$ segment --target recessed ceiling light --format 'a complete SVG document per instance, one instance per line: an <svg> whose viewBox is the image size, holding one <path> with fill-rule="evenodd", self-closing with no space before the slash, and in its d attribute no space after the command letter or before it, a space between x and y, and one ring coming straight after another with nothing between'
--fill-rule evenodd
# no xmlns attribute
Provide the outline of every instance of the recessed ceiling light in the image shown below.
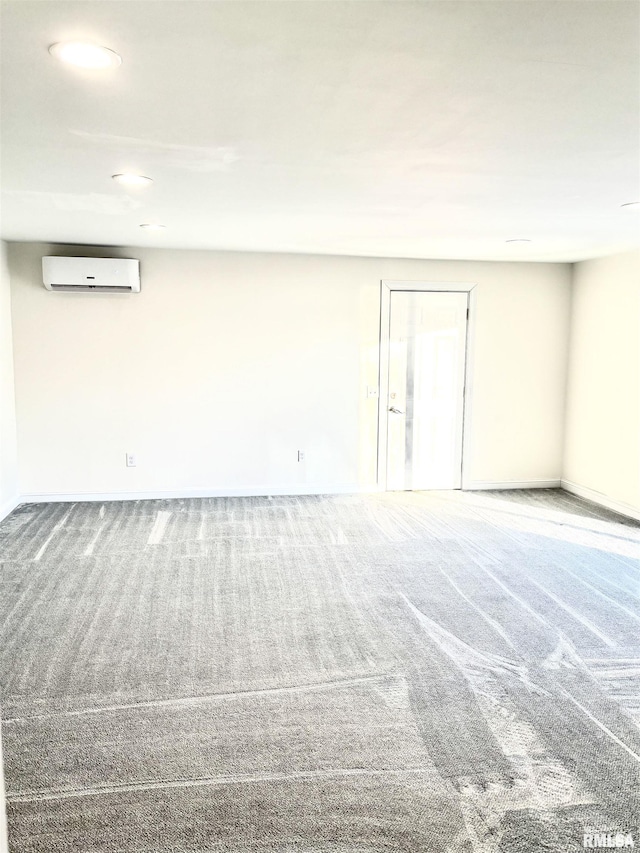
<svg viewBox="0 0 640 853"><path fill-rule="evenodd" d="M510 239L504 242L512 244L517 243L531 243L532 241L531 239L525 238L516 238L514 239Z"/></svg>
<svg viewBox="0 0 640 853"><path fill-rule="evenodd" d="M108 48L95 44L79 42L59 42L48 47L50 54L61 61L84 68L95 69L101 69L119 66L122 61L120 56Z"/></svg>
<svg viewBox="0 0 640 853"><path fill-rule="evenodd" d="M622 209L630 211L640 211L640 201L636 201L634 202L626 203L621 205Z"/></svg>
<svg viewBox="0 0 640 853"><path fill-rule="evenodd" d="M147 230L153 231L157 231L165 229L166 227L165 225L153 223L147 223L143 224L140 224L140 228Z"/></svg>
<svg viewBox="0 0 640 853"><path fill-rule="evenodd" d="M148 177L132 173L123 173L121 174L115 174L111 176L115 181L123 185L132 186L147 186L153 183L153 179Z"/></svg>

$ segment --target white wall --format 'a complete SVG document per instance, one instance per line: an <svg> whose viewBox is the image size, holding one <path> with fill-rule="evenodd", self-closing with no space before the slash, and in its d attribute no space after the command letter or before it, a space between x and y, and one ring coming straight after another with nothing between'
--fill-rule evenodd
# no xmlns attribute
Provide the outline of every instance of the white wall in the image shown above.
<svg viewBox="0 0 640 853"><path fill-rule="evenodd" d="M640 511L640 251L576 263L574 267L568 391L567 402L564 477L569 487L579 487L586 496Z"/></svg>
<svg viewBox="0 0 640 853"><path fill-rule="evenodd" d="M134 295L49 293L42 287L40 260L44 254L87 254L87 249L31 244L10 245L21 492L27 496L95 493L210 492L288 492L374 489L376 468L377 400L366 398L366 386L377 384L380 279L477 282L477 320L473 385L473 449L467 472L475 482L543 481L560 479L571 270L567 265L421 261L316 256L123 249L116 254L141 259L142 294ZM139 455L136 469L125 468L126 451ZM298 448L307 452L304 464L295 459Z"/></svg>
<svg viewBox="0 0 640 853"><path fill-rule="evenodd" d="M15 507L18 499L18 483L14 378L10 286L9 271L7 263L7 244L0 240L0 520ZM0 853L5 853L8 849L6 830L6 820L1 738L0 739Z"/></svg>
<svg viewBox="0 0 640 853"><path fill-rule="evenodd" d="M18 481L15 402L14 391L14 370L12 332L10 284L9 270L7 263L7 244L0 240L0 520L16 506L18 494Z"/></svg>

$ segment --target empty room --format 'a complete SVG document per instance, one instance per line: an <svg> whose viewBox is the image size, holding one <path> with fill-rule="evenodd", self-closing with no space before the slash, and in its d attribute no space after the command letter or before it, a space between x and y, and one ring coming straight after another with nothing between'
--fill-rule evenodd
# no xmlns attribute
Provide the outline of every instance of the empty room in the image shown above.
<svg viewBox="0 0 640 853"><path fill-rule="evenodd" d="M528 853L640 847L640 1L606 0L3 0L0 6L1 61L0 376L0 852L25 853Z"/></svg>

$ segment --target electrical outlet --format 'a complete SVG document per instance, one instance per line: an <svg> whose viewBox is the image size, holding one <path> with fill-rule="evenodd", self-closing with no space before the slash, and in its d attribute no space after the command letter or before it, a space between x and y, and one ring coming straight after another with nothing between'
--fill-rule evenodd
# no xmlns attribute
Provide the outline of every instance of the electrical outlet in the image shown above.
<svg viewBox="0 0 640 853"><path fill-rule="evenodd" d="M127 453L126 456L126 466L129 467L136 467L137 463L137 458L135 454L131 453Z"/></svg>
<svg viewBox="0 0 640 853"><path fill-rule="evenodd" d="M376 386L367 386L367 398L377 398L378 396L378 387Z"/></svg>
<svg viewBox="0 0 640 853"><path fill-rule="evenodd" d="M298 450L298 462L304 462L305 460L305 452L301 450Z"/></svg>

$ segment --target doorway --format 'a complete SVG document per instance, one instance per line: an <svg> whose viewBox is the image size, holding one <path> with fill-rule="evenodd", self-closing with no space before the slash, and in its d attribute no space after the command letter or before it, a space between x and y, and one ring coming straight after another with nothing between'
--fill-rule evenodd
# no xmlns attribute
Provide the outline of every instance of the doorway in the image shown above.
<svg viewBox="0 0 640 853"><path fill-rule="evenodd" d="M380 424L378 453L380 484L387 490L461 489L462 478L465 408L465 386L468 345L468 320L472 285L450 285L446 291L443 286L413 283L383 283L382 291Z"/></svg>

